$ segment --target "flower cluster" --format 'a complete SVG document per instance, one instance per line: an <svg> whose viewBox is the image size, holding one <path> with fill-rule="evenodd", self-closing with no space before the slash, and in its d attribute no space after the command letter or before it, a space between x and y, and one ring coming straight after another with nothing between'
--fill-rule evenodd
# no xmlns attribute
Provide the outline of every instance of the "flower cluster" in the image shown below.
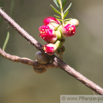
<svg viewBox="0 0 103 103"><path fill-rule="evenodd" d="M39 36L45 41L48 43L44 45L43 48L43 49L45 52L46 53L49 55L53 55L57 49L61 47L61 42L64 36L65 37L69 37L74 35L76 31L76 25L77 27L79 23L78 20L74 19L72 19L69 21L65 22L65 23L63 26L56 18L52 17L48 17L43 20L43 25L39 27L39 32L40 32Z"/></svg>

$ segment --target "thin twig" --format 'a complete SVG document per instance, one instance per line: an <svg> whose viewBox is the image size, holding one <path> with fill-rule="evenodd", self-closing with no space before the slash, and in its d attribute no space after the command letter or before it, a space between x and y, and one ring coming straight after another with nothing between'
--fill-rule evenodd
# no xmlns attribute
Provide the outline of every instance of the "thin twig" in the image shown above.
<svg viewBox="0 0 103 103"><path fill-rule="evenodd" d="M45 69L52 68L59 68L56 66L52 64L54 63L50 63L43 65L45 64L41 64L38 62L25 57L20 57L15 55L11 55L8 53L7 53L0 48L0 55L1 55L7 59L8 59L14 62L20 62L24 64L33 66L35 68L47 68Z"/></svg>
<svg viewBox="0 0 103 103"><path fill-rule="evenodd" d="M53 56L49 56L50 58L54 60L53 63L55 65L62 69L69 74L81 82L85 85L99 94L102 94L103 96L103 89L99 86L91 81L81 74L65 63L57 57L54 55ZM7 22L8 20L8 23L12 25L19 33L33 45L39 50L43 52L42 47L43 46L39 43L31 36L22 28L10 17L0 8L0 14Z"/></svg>

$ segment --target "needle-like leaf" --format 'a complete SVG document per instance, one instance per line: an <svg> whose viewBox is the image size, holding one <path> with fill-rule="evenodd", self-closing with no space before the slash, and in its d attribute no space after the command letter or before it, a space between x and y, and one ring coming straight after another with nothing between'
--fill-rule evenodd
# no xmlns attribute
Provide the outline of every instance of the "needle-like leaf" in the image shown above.
<svg viewBox="0 0 103 103"><path fill-rule="evenodd" d="M62 22L62 20L57 18L56 17L57 20Z"/></svg>
<svg viewBox="0 0 103 103"><path fill-rule="evenodd" d="M60 16L54 15L56 18L62 18Z"/></svg>
<svg viewBox="0 0 103 103"><path fill-rule="evenodd" d="M69 11L65 12L65 13L63 17L64 18L68 15Z"/></svg>
<svg viewBox="0 0 103 103"><path fill-rule="evenodd" d="M70 3L66 10L65 9L64 14L69 10L72 4L73 3Z"/></svg>
<svg viewBox="0 0 103 103"><path fill-rule="evenodd" d="M53 1L58 8L60 8L59 4L58 4L57 0L53 0Z"/></svg>
<svg viewBox="0 0 103 103"><path fill-rule="evenodd" d="M65 19L64 22L69 21L73 18L68 18L70 19Z"/></svg>
<svg viewBox="0 0 103 103"><path fill-rule="evenodd" d="M63 0L62 5L62 7L63 9L67 0Z"/></svg>
<svg viewBox="0 0 103 103"><path fill-rule="evenodd" d="M56 9L56 8L51 5L50 5L53 10L60 15L62 14Z"/></svg>
<svg viewBox="0 0 103 103"><path fill-rule="evenodd" d="M3 49L4 51L6 47L9 40L10 34L8 31L7 34L3 47Z"/></svg>

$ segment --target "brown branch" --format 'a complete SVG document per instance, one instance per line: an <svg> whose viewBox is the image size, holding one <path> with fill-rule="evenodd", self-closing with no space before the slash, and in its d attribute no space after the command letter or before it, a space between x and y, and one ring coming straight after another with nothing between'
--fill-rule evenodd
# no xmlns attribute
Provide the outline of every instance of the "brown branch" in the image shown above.
<svg viewBox="0 0 103 103"><path fill-rule="evenodd" d="M15 55L11 55L7 53L0 48L0 55L1 55L7 59L8 59L14 62L21 62L21 63L33 66L35 68L47 68L45 69L52 68L56 68L58 67L52 64L54 63L50 63L43 65L45 64L41 64L38 62L25 57L20 57Z"/></svg>
<svg viewBox="0 0 103 103"><path fill-rule="evenodd" d="M62 69L69 74L81 82L85 85L93 90L99 94L102 94L103 96L103 89L99 86L91 81L81 74L65 63L57 57L54 55L53 56L49 56L50 58L54 60L53 63L55 65ZM0 14L7 22L8 20L8 23L12 25L19 33L33 45L39 50L43 52L42 47L43 46L39 43L31 36L22 28L10 17L1 9L0 10ZM46 55L48 56L47 53Z"/></svg>

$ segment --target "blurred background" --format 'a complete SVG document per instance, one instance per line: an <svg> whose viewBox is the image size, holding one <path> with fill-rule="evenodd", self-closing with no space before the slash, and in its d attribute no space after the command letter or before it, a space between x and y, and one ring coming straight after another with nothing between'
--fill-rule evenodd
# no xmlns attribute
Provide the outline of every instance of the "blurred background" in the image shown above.
<svg viewBox="0 0 103 103"><path fill-rule="evenodd" d="M25 65L20 63L16 63L6 59L4 57L0 56L0 103L59 103L60 99L60 95L91 95L96 93L94 92L72 77L62 70L58 68L53 68L46 70L48 71L42 74L38 74L33 71L32 66ZM91 80L102 87L103 87L103 31L103 0L67 0L67 3L65 7L67 7L71 1L73 3L72 7L70 9L69 14L67 18L75 18L79 20L80 21L80 25L79 26L76 30L76 34L72 37L70 37L66 38L65 46L66 50L64 54L64 62L65 62ZM45 17L52 16L56 13L51 9L50 4L55 5L52 0L0 0L0 4L4 11L8 14L23 28L38 41L42 44L46 43L39 37L39 33L38 29L42 24L43 26L43 20ZM8 44L6 48L6 52L11 54L13 55L17 55L21 57L27 57L32 59L35 60L35 53L38 51L29 43L13 28L5 21L3 20L0 24L0 47L2 47L6 37L7 31L10 31L10 39Z"/></svg>

